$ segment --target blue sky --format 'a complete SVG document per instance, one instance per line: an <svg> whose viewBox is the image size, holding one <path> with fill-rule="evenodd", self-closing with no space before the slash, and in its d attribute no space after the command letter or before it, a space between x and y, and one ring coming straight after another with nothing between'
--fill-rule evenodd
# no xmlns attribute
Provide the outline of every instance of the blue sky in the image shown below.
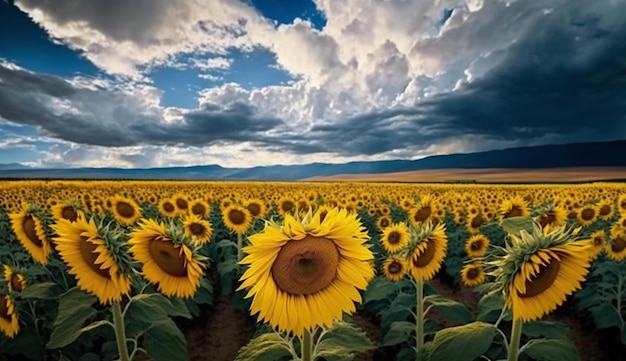
<svg viewBox="0 0 626 361"><path fill-rule="evenodd" d="M626 25L619 15L626 12L626 1L542 0L513 1L451 0L436 2L420 0L319 0L297 1L267 0L144 1L106 0L49 2L41 0L0 0L0 164L16 163L34 167L158 167L211 164L228 167L383 159L415 159L430 155L477 151L526 145L626 139L625 73L622 64L613 60L626 57Z"/></svg>

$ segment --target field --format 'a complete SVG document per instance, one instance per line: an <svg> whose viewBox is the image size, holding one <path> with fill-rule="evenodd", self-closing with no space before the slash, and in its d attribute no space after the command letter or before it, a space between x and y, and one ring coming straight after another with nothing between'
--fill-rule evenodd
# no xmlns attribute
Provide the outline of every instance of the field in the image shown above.
<svg viewBox="0 0 626 361"><path fill-rule="evenodd" d="M264 183L260 182L68 181L10 181L0 183L0 318L0 360L293 360L566 360L626 360L626 184L617 183L527 185L328 182ZM476 172L450 180L481 179Z"/></svg>

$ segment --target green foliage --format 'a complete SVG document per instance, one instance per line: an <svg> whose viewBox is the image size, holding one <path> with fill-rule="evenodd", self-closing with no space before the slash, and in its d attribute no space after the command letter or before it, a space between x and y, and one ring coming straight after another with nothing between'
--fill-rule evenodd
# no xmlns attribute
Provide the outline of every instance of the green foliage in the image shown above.
<svg viewBox="0 0 626 361"><path fill-rule="evenodd" d="M360 330L351 323L347 322L335 322L330 329L323 333L317 341L314 351L313 359L322 359L328 361L351 361L360 353L374 349L376 346L367 336L364 332Z"/></svg>
<svg viewBox="0 0 626 361"><path fill-rule="evenodd" d="M581 360L575 345L568 338L554 338L552 339L534 339L529 341L520 349L520 353L523 353L537 361L574 361Z"/></svg>
<svg viewBox="0 0 626 361"><path fill-rule="evenodd" d="M278 361L293 356L291 345L288 343L277 333L270 331L270 332L262 334L252 339L247 345L240 349L235 361Z"/></svg>
<svg viewBox="0 0 626 361"><path fill-rule="evenodd" d="M47 345L48 348L59 348L67 345L73 342L82 333L91 328L83 328L83 324L95 315L97 311L92 306L97 300L95 296L87 294L78 288L73 288L60 296L58 312L54 324L53 332Z"/></svg>
<svg viewBox="0 0 626 361"><path fill-rule="evenodd" d="M447 361L451 360L460 361L472 361L486 352L490 346L496 333L496 329L494 325L478 321L464 325L447 328L436 333L434 339L429 343L430 345L425 349L425 353L429 361Z"/></svg>

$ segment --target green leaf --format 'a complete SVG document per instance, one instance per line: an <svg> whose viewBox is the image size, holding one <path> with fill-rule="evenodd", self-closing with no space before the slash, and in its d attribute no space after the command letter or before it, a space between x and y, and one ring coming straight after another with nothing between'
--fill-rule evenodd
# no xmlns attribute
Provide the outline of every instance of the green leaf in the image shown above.
<svg viewBox="0 0 626 361"><path fill-rule="evenodd" d="M382 276L378 276L369 283L367 288L364 293L363 300L364 305L368 303L373 301L380 300L388 298L390 294L396 290L396 286L393 282Z"/></svg>
<svg viewBox="0 0 626 361"><path fill-rule="evenodd" d="M55 299L59 296L60 288L56 283L52 282L41 282L35 284L29 285L20 293L21 297L25 299L29 298L42 299Z"/></svg>
<svg viewBox="0 0 626 361"><path fill-rule="evenodd" d="M241 348L235 360L238 361L274 361L287 356L291 356L291 352L288 345L276 332L269 332L254 338L245 346Z"/></svg>
<svg viewBox="0 0 626 361"><path fill-rule="evenodd" d="M87 354L82 355L78 361L100 361L100 356L96 354L92 353L85 353Z"/></svg>
<svg viewBox="0 0 626 361"><path fill-rule="evenodd" d="M59 304L57 316L54 322L53 330L46 348L59 348L68 345L78 338L82 332L82 326L86 320L95 315L96 311L92 306L97 300L95 296L86 293L76 287L74 287L61 295L59 298Z"/></svg>
<svg viewBox="0 0 626 361"><path fill-rule="evenodd" d="M621 327L622 323L621 316L617 311L613 305L608 303L603 303L599 305L591 308L590 311L592 314L597 328L600 329L609 328L615 326Z"/></svg>
<svg viewBox="0 0 626 361"><path fill-rule="evenodd" d="M534 339L529 341L522 347L521 352L538 361L572 361L581 360L575 345L568 338L560 338L558 339Z"/></svg>
<svg viewBox="0 0 626 361"><path fill-rule="evenodd" d="M383 346L389 346L394 345L408 341L411 335L411 333L415 331L415 324L411 322L405 321L396 321L391 324L390 328L384 336L383 341Z"/></svg>
<svg viewBox="0 0 626 361"><path fill-rule="evenodd" d="M376 347L366 334L351 323L341 321L335 322L332 326L317 343L317 352L313 355L313 359L318 358L322 358L328 361L351 361L360 353L374 349Z"/></svg>
<svg viewBox="0 0 626 361"><path fill-rule="evenodd" d="M456 301L451 300L444 297L440 295L431 295L424 297L424 302L428 302L436 307L442 316L448 320L457 324L465 324L471 322L473 319L473 315L469 310L463 303Z"/></svg>
<svg viewBox="0 0 626 361"><path fill-rule="evenodd" d="M186 360L189 359L186 341L183 334L171 319L167 318L155 322L143 335L143 347L147 352L152 360L157 361Z"/></svg>
<svg viewBox="0 0 626 361"><path fill-rule="evenodd" d="M524 322L522 329L522 333L531 338L545 337L548 338L567 338L567 335L569 328L564 324L556 322L544 321L532 321L530 322Z"/></svg>
<svg viewBox="0 0 626 361"><path fill-rule="evenodd" d="M530 217L511 217L503 220L501 226L501 227L505 232L513 234L517 236L521 235L521 230L524 230L532 234L533 230L533 225L535 221Z"/></svg>
<svg viewBox="0 0 626 361"><path fill-rule="evenodd" d="M125 325L127 336L132 338L141 334L151 328L154 322L160 322L169 319L168 311L174 312L171 302L165 297L157 292L150 294L140 294L133 296L132 300L125 314Z"/></svg>
<svg viewBox="0 0 626 361"><path fill-rule="evenodd" d="M485 322L490 323L494 323L498 318L501 313L504 306L504 301L501 295L495 294L483 296L479 301L478 306L478 314L476 320Z"/></svg>
<svg viewBox="0 0 626 361"><path fill-rule="evenodd" d="M447 328L436 333L429 351L430 356L429 361L448 361L452 360L459 361L472 361L486 352L492 344L496 329L492 324L481 322L474 322L465 325Z"/></svg>

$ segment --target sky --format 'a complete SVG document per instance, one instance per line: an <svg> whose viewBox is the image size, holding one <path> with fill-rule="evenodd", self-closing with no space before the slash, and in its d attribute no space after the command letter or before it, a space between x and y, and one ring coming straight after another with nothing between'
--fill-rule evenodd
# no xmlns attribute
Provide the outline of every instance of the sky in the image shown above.
<svg viewBox="0 0 626 361"><path fill-rule="evenodd" d="M416 159L431 155L472 152L521 146L626 139L626 0L134 0L0 0L0 164L17 163L32 167L106 167L139 168L217 164L224 167L246 167L281 164L332 163L367 160Z"/></svg>

